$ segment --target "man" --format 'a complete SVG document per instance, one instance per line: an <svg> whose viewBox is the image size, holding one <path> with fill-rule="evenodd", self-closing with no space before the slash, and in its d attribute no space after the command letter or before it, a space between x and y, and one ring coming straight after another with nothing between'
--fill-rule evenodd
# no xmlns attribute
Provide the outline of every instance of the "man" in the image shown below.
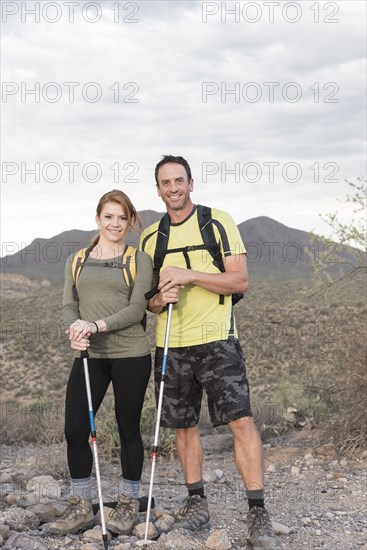
<svg viewBox="0 0 367 550"><path fill-rule="evenodd" d="M203 238L198 222L198 209L190 199L194 186L190 167L184 157L165 156L156 166L155 175L158 194L165 204L169 218L169 232L167 249L157 282L159 291L149 302L149 310L158 314L155 368L156 392L159 388L168 303L175 303L172 317L161 426L176 429L176 449L182 467L188 494L185 504L178 513L175 526L195 531L210 526L210 517L202 477L203 452L198 427L203 388L207 394L211 421L214 426L228 424L233 434L236 465L243 481L249 506L247 517L249 540L255 549L275 550L280 548L278 540L273 531L268 513L264 506L264 490L262 446L251 412L248 385L243 354L236 333L231 297L232 293L243 293L248 287L248 278L244 247L237 227L228 214L212 208L212 217L216 240L220 242L224 273L214 265L212 255L202 248ZM159 221L145 230L141 238L141 248L154 259L157 242Z"/></svg>

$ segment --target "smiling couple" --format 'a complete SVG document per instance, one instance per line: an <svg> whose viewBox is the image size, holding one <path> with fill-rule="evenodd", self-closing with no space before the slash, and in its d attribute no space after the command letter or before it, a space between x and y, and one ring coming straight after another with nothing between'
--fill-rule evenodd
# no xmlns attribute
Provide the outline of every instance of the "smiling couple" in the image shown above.
<svg viewBox="0 0 367 550"><path fill-rule="evenodd" d="M157 315L155 364L154 368L156 393L159 389L168 303L174 303L172 317L161 421L161 426L176 429L176 447L188 493L184 506L177 513L174 528L180 527L194 531L210 527L210 515L202 477L203 453L198 426L203 389L207 393L210 416L213 426L228 424L233 436L236 466L242 478L249 511L245 513L245 502L238 504L247 523L250 544L256 549L280 549L264 504L264 485L262 445L252 416L244 355L238 340L231 295L245 292L248 285L245 249L237 226L226 212L212 208L205 224L211 224L220 257L215 260L203 241L204 228L200 224L201 207L191 202L194 183L189 164L183 157L167 155L155 167L156 188L167 209L166 250L159 250L162 228L159 221L142 231L139 250L130 258L136 267L131 285L121 273L126 234L140 221L135 207L122 191L114 190L102 196L98 204L96 216L99 232L88 252L76 284L72 256L66 264L63 309L66 331L75 356L66 391L65 428L68 461L71 479L71 494L69 505L62 517L50 525L50 532L64 534L78 531L93 525L91 474L93 460L89 440L90 431L87 398L80 352L87 348L93 409L96 415L111 381L115 398L115 410L121 445L122 478L117 505L106 525L112 533L129 534L138 520L140 487L144 452L140 429L141 412L151 369L150 345L141 321L147 309ZM160 291L147 302L143 295L156 285ZM156 267L159 254L164 262ZM112 265L120 269L106 269Z"/></svg>

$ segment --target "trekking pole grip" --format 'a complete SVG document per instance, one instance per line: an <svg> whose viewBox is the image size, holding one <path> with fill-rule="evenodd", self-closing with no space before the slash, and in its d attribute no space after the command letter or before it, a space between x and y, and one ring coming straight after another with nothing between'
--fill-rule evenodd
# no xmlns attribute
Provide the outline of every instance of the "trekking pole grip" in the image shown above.
<svg viewBox="0 0 367 550"><path fill-rule="evenodd" d="M82 350L80 354L80 358L83 359L87 359L89 358L89 354L87 350Z"/></svg>

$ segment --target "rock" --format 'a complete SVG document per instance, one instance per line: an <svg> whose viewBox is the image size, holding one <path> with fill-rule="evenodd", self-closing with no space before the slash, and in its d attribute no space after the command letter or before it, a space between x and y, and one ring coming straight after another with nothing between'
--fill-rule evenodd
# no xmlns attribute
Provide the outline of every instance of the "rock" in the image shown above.
<svg viewBox="0 0 367 550"><path fill-rule="evenodd" d="M215 472L213 471L204 471L202 479L203 479L204 483L211 483L215 481L216 481L217 478Z"/></svg>
<svg viewBox="0 0 367 550"><path fill-rule="evenodd" d="M6 523L12 530L19 531L25 531L29 529L35 529L39 526L40 522L37 516L33 513L27 510L17 507L5 510L0 513L0 523Z"/></svg>
<svg viewBox="0 0 367 550"><path fill-rule="evenodd" d="M274 521L271 521L275 534L280 535L287 535L291 533L292 533L292 529L278 522Z"/></svg>
<svg viewBox="0 0 367 550"><path fill-rule="evenodd" d="M51 522L60 517L65 510L68 506L67 502L50 501L46 503L40 503L28 507L27 510L37 515L41 524L48 522Z"/></svg>
<svg viewBox="0 0 367 550"><path fill-rule="evenodd" d="M338 472L335 472L335 479L339 480L340 478L344 478L344 473L340 471L336 471Z"/></svg>
<svg viewBox="0 0 367 550"><path fill-rule="evenodd" d="M138 523L133 529L132 534L135 535L139 539L143 539L145 535L145 523ZM149 522L148 527L148 538L151 539L157 537L158 537L159 534L157 530L152 522Z"/></svg>
<svg viewBox="0 0 367 550"><path fill-rule="evenodd" d="M4 483L3 485L2 483L1 490L2 494L5 495L11 492L15 492L16 490L16 486L12 483Z"/></svg>
<svg viewBox="0 0 367 550"><path fill-rule="evenodd" d="M163 532L168 533L173 525L175 521L174 517L168 514L163 514L163 515L159 517L155 524L156 530L157 528L159 532Z"/></svg>
<svg viewBox="0 0 367 550"><path fill-rule="evenodd" d="M303 518L302 517L302 521L303 525L308 526L312 524L312 522L311 518L307 517Z"/></svg>
<svg viewBox="0 0 367 550"><path fill-rule="evenodd" d="M188 494L186 490L184 490L177 495L173 496L171 500L175 503L182 504L186 499Z"/></svg>
<svg viewBox="0 0 367 550"><path fill-rule="evenodd" d="M8 472L3 472L0 476L0 482L1 484L10 483L12 480L12 475Z"/></svg>
<svg viewBox="0 0 367 550"><path fill-rule="evenodd" d="M169 469L166 474L166 476L168 479L175 480L177 479L177 471L173 469Z"/></svg>
<svg viewBox="0 0 367 550"><path fill-rule="evenodd" d="M138 523L146 523L147 516L147 512L142 512L140 513L139 514L139 519ZM157 519L156 515L154 510L152 510L151 509L149 518L150 522L155 523Z"/></svg>
<svg viewBox="0 0 367 550"><path fill-rule="evenodd" d="M322 531L319 529L318 528L315 532L315 533L317 536L321 536L322 535Z"/></svg>
<svg viewBox="0 0 367 550"><path fill-rule="evenodd" d="M266 472L269 473L273 473L275 470L276 469L274 464L269 464L266 469Z"/></svg>
<svg viewBox="0 0 367 550"><path fill-rule="evenodd" d="M49 550L47 546L42 543L39 538L29 536L24 534L12 533L7 540L3 548L5 550L13 550L17 548L24 550Z"/></svg>
<svg viewBox="0 0 367 550"><path fill-rule="evenodd" d="M91 529L88 530L83 533L82 538L83 542L92 543L99 543L103 540L102 537L102 531L101 527L98 525ZM107 530L107 539L109 540L111 539L111 535Z"/></svg>
<svg viewBox="0 0 367 550"><path fill-rule="evenodd" d="M291 474L296 475L299 473L299 468L296 466L292 466L291 469Z"/></svg>
<svg viewBox="0 0 367 550"><path fill-rule="evenodd" d="M330 521L334 521L335 519L335 515L330 512L326 512L325 514L325 518L329 520Z"/></svg>
<svg viewBox="0 0 367 550"><path fill-rule="evenodd" d="M167 534L164 539L164 545L171 550L206 550L207 546L206 548L189 530L181 529L176 529Z"/></svg>
<svg viewBox="0 0 367 550"><path fill-rule="evenodd" d="M144 540L140 540L135 543L135 547L139 548L143 548L144 546ZM154 546L157 546L157 542L155 541L147 540L146 546L147 545L148 547L148 545L154 548ZM127 550L129 549L127 548L125 549ZM120 549L123 550L125 550L124 549Z"/></svg>
<svg viewBox="0 0 367 550"><path fill-rule="evenodd" d="M26 487L29 492L33 492L36 496L38 502L46 502L53 499L58 500L61 498L61 484L50 475L43 475L34 477L27 482Z"/></svg>
<svg viewBox="0 0 367 550"><path fill-rule="evenodd" d="M0 534L3 539L6 539L10 531L10 527L7 525L1 522L0 523Z"/></svg>
<svg viewBox="0 0 367 550"><path fill-rule="evenodd" d="M11 506L15 504L20 504L24 496L24 494L23 493L15 492L11 492L5 495L4 501L7 506Z"/></svg>
<svg viewBox="0 0 367 550"><path fill-rule="evenodd" d="M304 455L304 459L307 460L313 459L311 458L313 457L311 453L307 453Z"/></svg>
<svg viewBox="0 0 367 550"><path fill-rule="evenodd" d="M215 469L214 472L215 475L218 480L223 478L224 476L224 472L220 469Z"/></svg>
<svg viewBox="0 0 367 550"><path fill-rule="evenodd" d="M81 545L80 550L100 550L100 548L98 544L90 543L88 542Z"/></svg>
<svg viewBox="0 0 367 550"><path fill-rule="evenodd" d="M231 550L231 544L227 532L223 529L219 529L212 532L206 540L204 545L211 550Z"/></svg>

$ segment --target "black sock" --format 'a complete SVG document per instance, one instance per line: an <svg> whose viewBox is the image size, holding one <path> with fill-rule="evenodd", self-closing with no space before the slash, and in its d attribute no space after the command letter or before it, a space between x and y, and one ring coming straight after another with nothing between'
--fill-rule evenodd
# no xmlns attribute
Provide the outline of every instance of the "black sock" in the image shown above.
<svg viewBox="0 0 367 550"><path fill-rule="evenodd" d="M249 508L250 510L254 507L264 507L264 499L248 499Z"/></svg>
<svg viewBox="0 0 367 550"><path fill-rule="evenodd" d="M204 498L204 487L202 479L198 482L192 483L191 484L187 483L186 484L187 489L189 493L189 496L199 495L202 498Z"/></svg>

